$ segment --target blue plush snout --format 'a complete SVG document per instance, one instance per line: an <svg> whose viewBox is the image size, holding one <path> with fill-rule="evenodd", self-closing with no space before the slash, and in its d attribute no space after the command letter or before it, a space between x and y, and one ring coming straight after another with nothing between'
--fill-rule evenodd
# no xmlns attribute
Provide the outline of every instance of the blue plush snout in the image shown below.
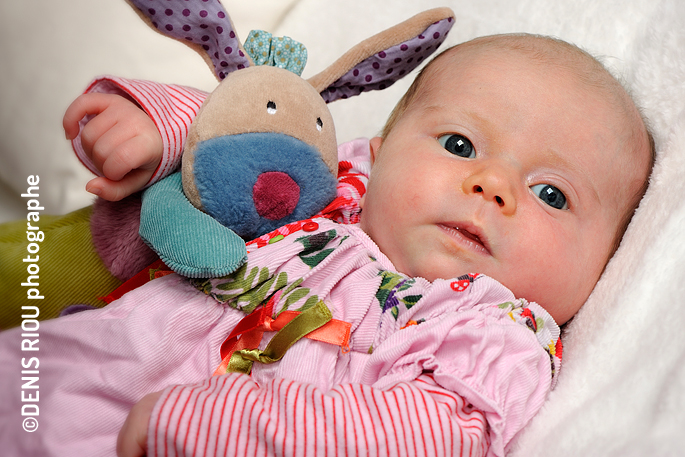
<svg viewBox="0 0 685 457"><path fill-rule="evenodd" d="M335 198L337 181L321 158L316 148L300 140L281 133L245 133L214 138L198 143L193 163L194 177L203 208L206 212L246 240L252 239L290 222L308 218L320 211Z"/></svg>

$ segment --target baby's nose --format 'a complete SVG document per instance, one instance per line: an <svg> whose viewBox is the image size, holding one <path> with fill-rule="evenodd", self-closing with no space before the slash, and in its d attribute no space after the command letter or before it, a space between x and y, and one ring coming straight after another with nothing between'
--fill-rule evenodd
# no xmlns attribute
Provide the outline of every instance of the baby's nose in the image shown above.
<svg viewBox="0 0 685 457"><path fill-rule="evenodd" d="M511 180L506 171L498 166L487 166L473 173L463 182L462 189L467 195L472 194L481 194L485 200L496 204L500 209L504 215L513 215L516 211L517 203Z"/></svg>
<svg viewBox="0 0 685 457"><path fill-rule="evenodd" d="M278 220L291 214L295 209L300 198L300 188L296 182L286 173L282 172L264 172L259 175L256 182L253 187L253 199L257 213L263 217L272 220Z"/></svg>

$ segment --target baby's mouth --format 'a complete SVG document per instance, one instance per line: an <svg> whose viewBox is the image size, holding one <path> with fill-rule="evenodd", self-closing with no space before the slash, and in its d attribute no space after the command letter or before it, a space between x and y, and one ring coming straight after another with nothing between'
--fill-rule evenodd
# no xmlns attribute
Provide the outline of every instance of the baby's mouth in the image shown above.
<svg viewBox="0 0 685 457"><path fill-rule="evenodd" d="M470 224L460 223L455 224L451 223L447 224L437 224L441 229L462 243L476 251L486 254L491 255L489 244L487 239L483 232L477 227Z"/></svg>

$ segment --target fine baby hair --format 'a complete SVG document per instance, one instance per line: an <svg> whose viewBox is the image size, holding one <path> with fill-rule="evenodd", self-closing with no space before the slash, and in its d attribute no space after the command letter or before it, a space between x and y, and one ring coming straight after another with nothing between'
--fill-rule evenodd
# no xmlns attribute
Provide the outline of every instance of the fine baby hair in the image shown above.
<svg viewBox="0 0 685 457"><path fill-rule="evenodd" d="M448 7L429 10L359 43L321 72L306 80L299 76L306 61L306 48L287 37L275 38L266 32L252 31L244 48L235 33L228 14L219 2L153 1L130 0L130 4L151 27L190 46L206 60L221 84L207 97L190 129L184 150L181 171L152 186L143 195L140 235L172 270L189 277L215 277L229 274L244 262L246 255L244 242L274 230L285 224L310 217L325 208L336 196L337 146L333 120L325 103L354 96L366 91L384 89L407 74L440 46L453 23L453 13Z"/></svg>

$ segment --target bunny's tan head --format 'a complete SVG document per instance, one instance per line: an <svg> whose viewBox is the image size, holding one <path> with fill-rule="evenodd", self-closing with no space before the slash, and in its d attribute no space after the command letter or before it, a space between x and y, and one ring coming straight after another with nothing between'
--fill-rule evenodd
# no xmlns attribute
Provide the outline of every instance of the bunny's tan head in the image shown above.
<svg viewBox="0 0 685 457"><path fill-rule="evenodd" d="M337 150L334 124L330 112L320 94L306 80L287 70L275 67L256 66L230 73L206 100L191 129L185 146L183 160L183 175L184 191L194 206L201 207L200 199L194 182L193 165L194 153L198 143L220 136L248 133L258 133L279 132L290 136L313 146L318 150L325 165L333 175L337 175Z"/></svg>
<svg viewBox="0 0 685 457"><path fill-rule="evenodd" d="M326 104L333 101L388 87L408 73L439 47L454 22L453 12L447 8L429 10L359 43L322 72L307 80L279 66L283 55L269 61L277 66L255 66L254 62L263 60L261 51L252 58L238 40L228 14L219 2L176 0L128 0L144 20L159 32L183 42L200 53L221 83L207 98L190 129L183 155L182 171L184 192L192 204L245 238L257 236L290 222L310 217L322 210L336 196L337 146L333 121ZM283 51L283 39L271 39L271 34L259 32L260 45L267 40L273 56Z"/></svg>

